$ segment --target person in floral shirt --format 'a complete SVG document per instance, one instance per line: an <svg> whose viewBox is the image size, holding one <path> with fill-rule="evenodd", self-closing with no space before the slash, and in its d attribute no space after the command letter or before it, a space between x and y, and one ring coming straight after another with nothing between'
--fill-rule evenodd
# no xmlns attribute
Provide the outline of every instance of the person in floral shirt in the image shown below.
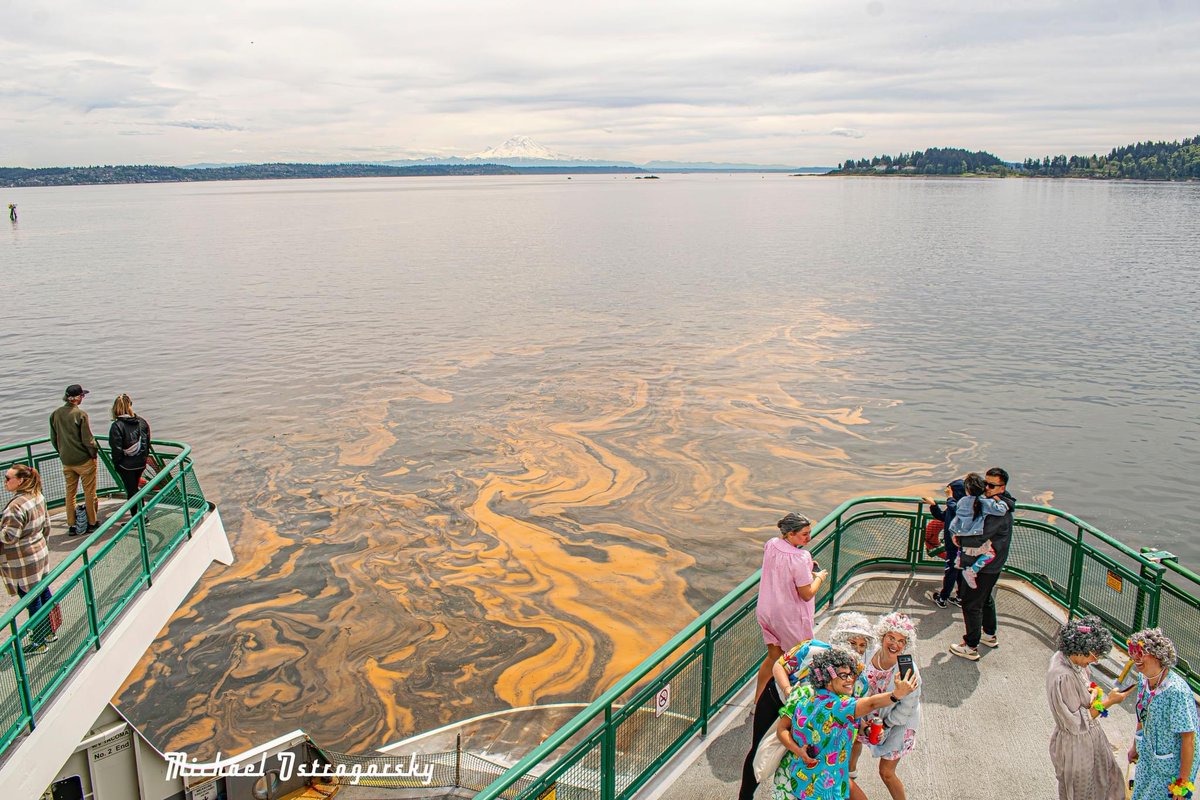
<svg viewBox="0 0 1200 800"><path fill-rule="evenodd" d="M897 680L891 692L860 698L853 697L854 688L863 666L858 654L836 647L813 654L807 679L808 686L793 693L782 710L776 733L787 750L774 777L773 800L847 800L851 797L852 783L849 774L850 753L857 733L856 719L897 703L916 688L915 683L902 679Z"/></svg>

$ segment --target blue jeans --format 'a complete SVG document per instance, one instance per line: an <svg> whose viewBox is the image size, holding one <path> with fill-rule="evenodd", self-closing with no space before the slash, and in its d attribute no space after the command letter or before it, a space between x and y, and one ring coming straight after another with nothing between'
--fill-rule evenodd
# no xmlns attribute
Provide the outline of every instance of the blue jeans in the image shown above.
<svg viewBox="0 0 1200 800"><path fill-rule="evenodd" d="M30 639L33 644L40 644L53 632L48 616L30 632ZM42 606L50 603L52 598L51 588L45 588L29 605L27 609L31 620ZM29 592L18 586L17 590L19 598L24 598Z"/></svg>
<svg viewBox="0 0 1200 800"><path fill-rule="evenodd" d="M944 600L948 600L952 594L957 590L957 586L961 580L961 570L956 565L959 549L953 542L948 529L943 531L943 542L945 546L945 561L944 574L940 597Z"/></svg>

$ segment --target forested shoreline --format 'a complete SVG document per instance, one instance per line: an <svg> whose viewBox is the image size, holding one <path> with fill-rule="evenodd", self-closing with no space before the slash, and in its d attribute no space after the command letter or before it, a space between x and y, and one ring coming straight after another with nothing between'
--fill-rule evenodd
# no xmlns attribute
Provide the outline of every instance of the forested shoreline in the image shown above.
<svg viewBox="0 0 1200 800"><path fill-rule="evenodd" d="M645 173L643 169L635 167L516 167L492 164L391 166L366 164L312 164L273 163L204 168L189 168L143 165L35 168L0 168L0 186L15 187L192 182L364 177L404 177L551 174L602 174Z"/></svg>
<svg viewBox="0 0 1200 800"><path fill-rule="evenodd" d="M1177 181L1200 180L1200 136L1178 141L1142 142L1115 148L1106 154L1030 157L1021 162L1006 162L991 153L954 148L932 148L928 150L847 160L829 174L842 175L984 175L1003 177L1011 175L1035 177Z"/></svg>

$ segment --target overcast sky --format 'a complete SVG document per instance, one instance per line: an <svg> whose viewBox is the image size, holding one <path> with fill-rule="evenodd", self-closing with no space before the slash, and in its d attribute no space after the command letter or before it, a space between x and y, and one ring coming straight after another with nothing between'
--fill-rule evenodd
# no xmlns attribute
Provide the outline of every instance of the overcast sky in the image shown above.
<svg viewBox="0 0 1200 800"><path fill-rule="evenodd" d="M1200 133L1200 0L1125 0L997 2L910 0L728 0L563 2L440 0L203 0L0 0L0 166L33 166L144 163L376 160L471 154L523 134L548 148L586 158L698 160L827 165L853 157L942 145L986 149L1012 161L1031 155L1099 152L1137 140L1182 138Z"/></svg>

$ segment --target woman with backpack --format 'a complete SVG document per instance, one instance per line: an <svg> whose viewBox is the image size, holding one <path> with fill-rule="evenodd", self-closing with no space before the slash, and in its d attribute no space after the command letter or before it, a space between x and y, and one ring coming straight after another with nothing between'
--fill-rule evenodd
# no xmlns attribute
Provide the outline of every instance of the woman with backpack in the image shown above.
<svg viewBox="0 0 1200 800"><path fill-rule="evenodd" d="M133 410L131 398L126 394L121 394L115 399L112 409L113 422L109 434L112 459L123 484L127 498L132 498L138 491L141 478L149 457L150 439L150 427L146 420L136 415Z"/></svg>

